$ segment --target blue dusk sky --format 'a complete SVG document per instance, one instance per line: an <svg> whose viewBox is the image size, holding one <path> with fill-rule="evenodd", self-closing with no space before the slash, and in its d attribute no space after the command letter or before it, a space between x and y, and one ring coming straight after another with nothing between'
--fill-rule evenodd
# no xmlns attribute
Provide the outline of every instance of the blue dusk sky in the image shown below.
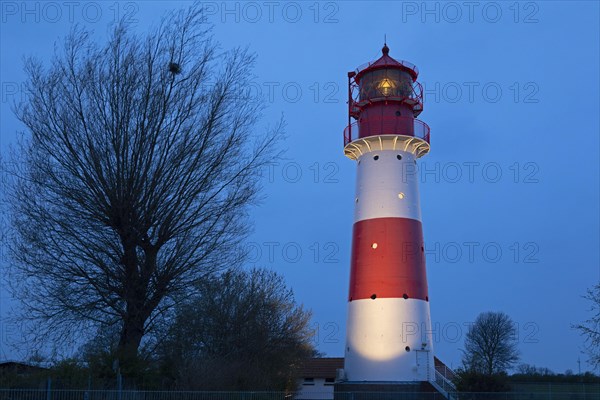
<svg viewBox="0 0 600 400"><path fill-rule="evenodd" d="M582 351L583 339L571 326L590 317L589 305L581 296L600 279L599 244L599 3L595 1L461 2L384 1L232 2L203 2L223 49L246 45L257 54L255 89L263 95L268 107L259 127L276 122L282 113L287 121L286 158L264 173L264 202L251 211L255 229L247 244L251 251L248 266L268 267L284 275L297 300L313 311L316 347L327 356L343 356L355 185L355 163L343 156L342 133L347 121L347 72L380 56L385 34L392 57L417 64L425 91L424 112L418 117L431 127L431 152L419 161L420 189L435 354L450 366L458 367L467 327L481 311L504 311L516 322L521 361L558 372L577 371L580 356L582 371L590 368ZM35 2L5 1L1 2L0 41L1 72L0 139L3 154L23 127L11 112L11 105L22 98L22 56L33 55L49 61L56 41L65 36L75 21L94 30L101 41L109 23L124 15L143 33L167 11L190 3L173 1L119 2ZM0 288L0 359L23 357L11 345L19 335L18 329L4 321L14 303L5 288ZM3 252L2 269L8 262Z"/></svg>

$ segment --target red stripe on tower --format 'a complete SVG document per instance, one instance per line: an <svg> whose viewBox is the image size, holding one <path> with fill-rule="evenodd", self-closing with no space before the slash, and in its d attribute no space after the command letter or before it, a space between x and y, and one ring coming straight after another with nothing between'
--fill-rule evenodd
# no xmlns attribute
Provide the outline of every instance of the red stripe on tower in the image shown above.
<svg viewBox="0 0 600 400"><path fill-rule="evenodd" d="M428 301L427 284L421 221L405 218L376 218L357 222L354 226L351 262L350 291L349 301L370 298L414 298Z"/></svg>

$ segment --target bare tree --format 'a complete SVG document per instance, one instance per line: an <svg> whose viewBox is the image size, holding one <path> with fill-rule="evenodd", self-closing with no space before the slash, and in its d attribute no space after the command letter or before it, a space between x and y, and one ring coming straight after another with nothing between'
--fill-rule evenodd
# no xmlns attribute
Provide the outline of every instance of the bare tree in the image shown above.
<svg viewBox="0 0 600 400"><path fill-rule="evenodd" d="M254 269L248 272L240 271L229 271L219 277L200 283L197 296L178 308L178 314L170 329L168 338L162 346L163 362L169 365L163 370L172 371L176 388L183 389L224 390L295 390L294 370L304 359L316 355L311 341L313 332L309 325L311 314L295 303L293 293L286 285L282 277L273 271Z"/></svg>
<svg viewBox="0 0 600 400"><path fill-rule="evenodd" d="M521 375L532 376L546 376L555 375L553 371L548 368L544 367L537 367L530 364L524 363L517 366L515 374Z"/></svg>
<svg viewBox="0 0 600 400"><path fill-rule="evenodd" d="M48 68L32 58L26 62L28 101L17 106L16 114L28 130L8 171L10 177L5 196L12 223L12 239L8 245L12 259L11 282L14 295L23 301L21 317L33 320L35 338L53 338L56 344L72 336L80 337L102 326L119 326L118 356L122 365L134 362L143 339L188 290L211 273L236 264L241 255L237 247L248 231L247 207L256 200L260 187L260 170L274 157L273 150L283 128L281 123L259 135L253 131L261 112L260 100L244 96L243 90L250 80L254 56L243 49L221 52L212 38L200 8L194 7L169 14L157 28L145 37L136 36L126 24L117 24L105 45L94 44L89 32L77 28L67 37Z"/></svg>
<svg viewBox="0 0 600 400"><path fill-rule="evenodd" d="M587 347L586 349L589 356L589 363L595 368L600 368L600 284L596 284L595 286L587 290L587 294L583 297L591 303L591 309L592 317L580 324L574 326L585 338Z"/></svg>
<svg viewBox="0 0 600 400"><path fill-rule="evenodd" d="M481 374L489 375L504 372L516 363L519 358L519 353L517 348L516 329L515 325L508 315L501 312L486 312L478 315L473 325L470 326L466 335L463 354L463 366L466 371L472 371Z"/></svg>

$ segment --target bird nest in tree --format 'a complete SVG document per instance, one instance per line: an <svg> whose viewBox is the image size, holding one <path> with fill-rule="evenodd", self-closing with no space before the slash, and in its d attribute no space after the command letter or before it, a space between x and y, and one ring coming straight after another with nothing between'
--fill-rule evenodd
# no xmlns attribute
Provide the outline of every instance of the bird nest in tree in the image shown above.
<svg viewBox="0 0 600 400"><path fill-rule="evenodd" d="M170 62L168 67L170 72L174 74L179 74L181 71L181 67L178 63L172 62Z"/></svg>

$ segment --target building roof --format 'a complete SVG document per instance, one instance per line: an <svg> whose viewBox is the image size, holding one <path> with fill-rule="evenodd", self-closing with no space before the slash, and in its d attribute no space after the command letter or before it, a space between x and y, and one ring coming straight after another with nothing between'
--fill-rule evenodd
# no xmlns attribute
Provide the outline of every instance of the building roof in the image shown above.
<svg viewBox="0 0 600 400"><path fill-rule="evenodd" d="M299 368L299 376L303 378L336 378L336 369L342 369L344 366L344 358L338 357L340 358L312 358L305 361Z"/></svg>
<svg viewBox="0 0 600 400"><path fill-rule="evenodd" d="M2 360L4 361L0 361L0 367L10 367L17 366L28 367L45 369L47 368L42 367L42 366L27 362L12 360Z"/></svg>
<svg viewBox="0 0 600 400"><path fill-rule="evenodd" d="M0 371L10 371L19 374L24 374L45 370L48 368L38 365L31 364L29 363L10 360L0 361Z"/></svg>

